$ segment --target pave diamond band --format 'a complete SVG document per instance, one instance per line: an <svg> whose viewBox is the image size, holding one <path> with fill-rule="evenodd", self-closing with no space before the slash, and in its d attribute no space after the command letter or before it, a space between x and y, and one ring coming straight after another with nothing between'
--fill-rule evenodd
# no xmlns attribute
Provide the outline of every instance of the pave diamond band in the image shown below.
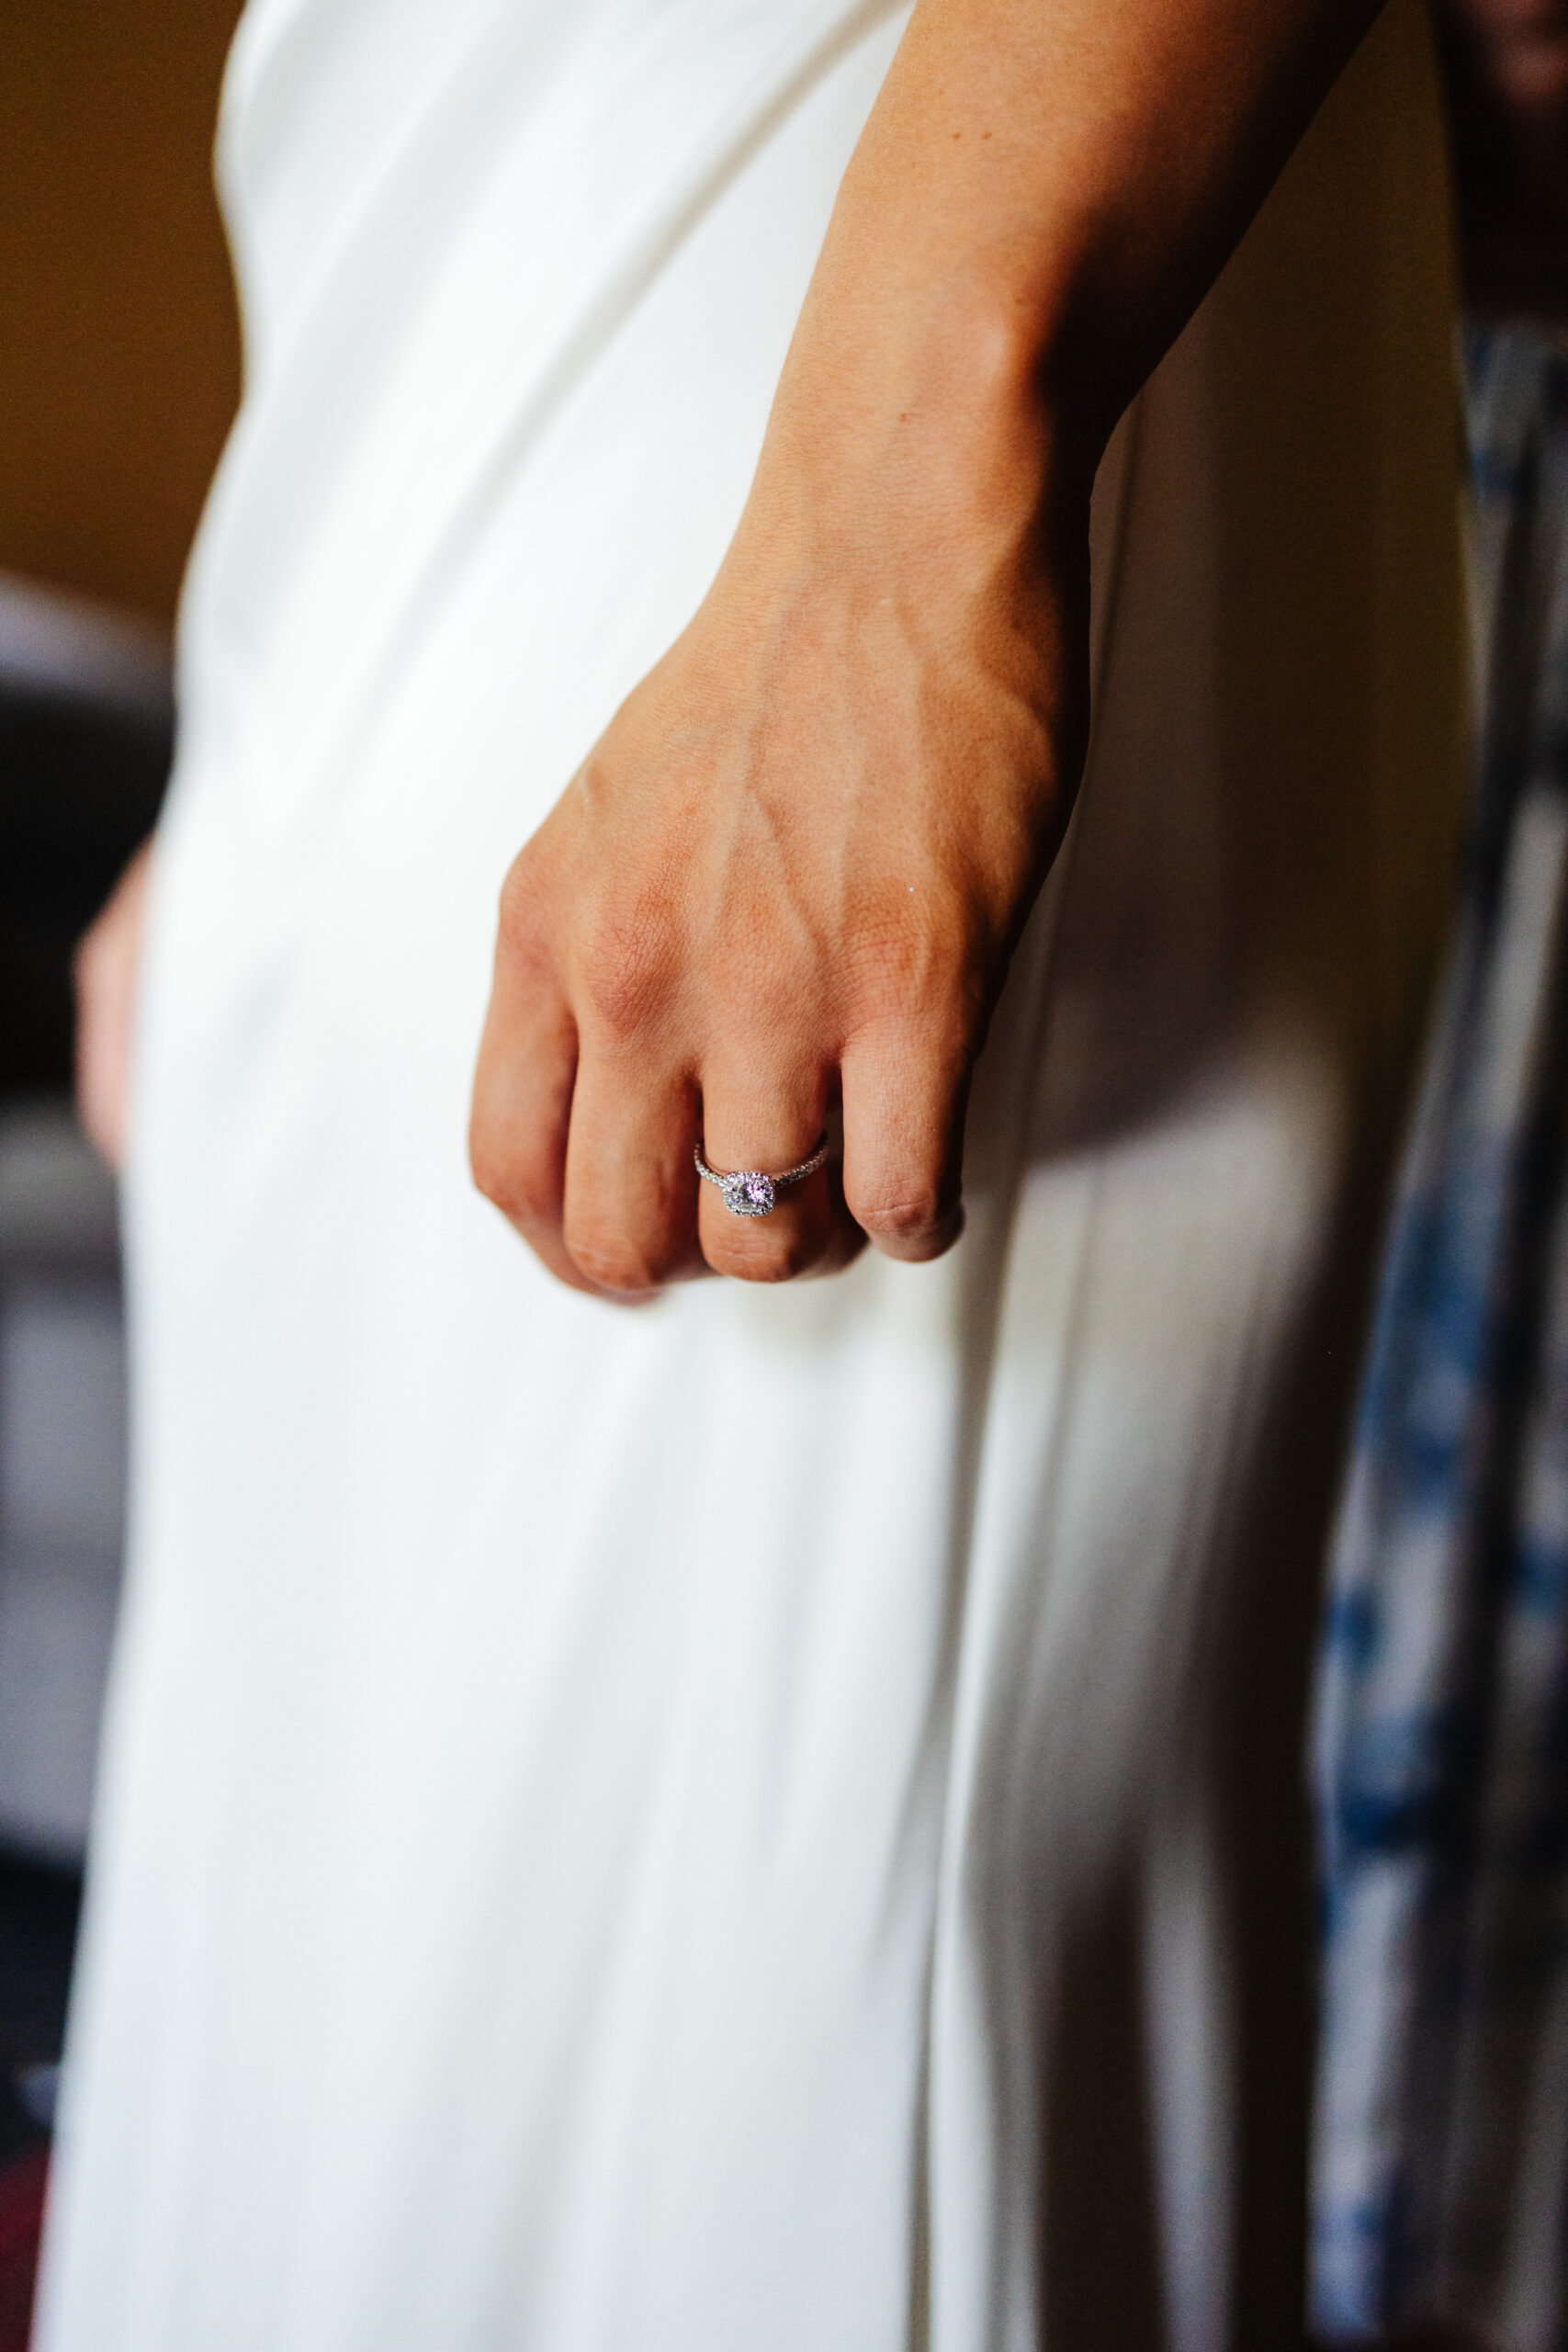
<svg viewBox="0 0 1568 2352"><path fill-rule="evenodd" d="M785 1171L771 1174L757 1170L723 1171L711 1168L705 1161L701 1145L694 1153L694 1163L701 1179L719 1188L726 1208L735 1216L747 1218L766 1216L775 1208L778 1191L812 1174L825 1163L829 1152L826 1130L809 1157Z"/></svg>

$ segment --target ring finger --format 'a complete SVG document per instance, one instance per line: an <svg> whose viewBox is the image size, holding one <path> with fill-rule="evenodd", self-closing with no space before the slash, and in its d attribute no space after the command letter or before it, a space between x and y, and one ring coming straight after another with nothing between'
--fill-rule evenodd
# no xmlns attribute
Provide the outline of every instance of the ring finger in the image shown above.
<svg viewBox="0 0 1568 2352"><path fill-rule="evenodd" d="M738 1074L705 1074L703 1090L703 1154L714 1175L752 1173L771 1179L777 1187L771 1196L754 1186L751 1214L736 1214L717 1182L703 1182L698 1206L698 1230L703 1254L715 1272L754 1282L777 1283L811 1272L829 1254L834 1239L833 1186L827 1164L784 1185L777 1181L814 1155L823 1136L827 1084L819 1071L784 1086Z"/></svg>

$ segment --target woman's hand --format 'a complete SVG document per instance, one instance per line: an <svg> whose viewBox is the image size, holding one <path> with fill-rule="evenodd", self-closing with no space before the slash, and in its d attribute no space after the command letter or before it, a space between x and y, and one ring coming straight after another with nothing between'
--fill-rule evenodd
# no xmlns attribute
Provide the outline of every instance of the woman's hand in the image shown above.
<svg viewBox="0 0 1568 2352"><path fill-rule="evenodd" d="M476 1180L562 1280L612 1295L638 1296L705 1267L764 1282L842 1263L865 1238L901 1259L936 1256L960 1231L963 1121L970 1073L1013 945L1063 828L1086 734L1087 512L1095 463L1118 413L1203 293L1377 6L1371 0L920 0L845 178L780 387L750 501L719 576L692 627L628 701L508 876L470 1134ZM842 1105L843 1164L800 1182L756 1222L735 1218L692 1165L699 1136L711 1166L779 1171L807 1157L836 1105Z"/></svg>
<svg viewBox="0 0 1568 2352"><path fill-rule="evenodd" d="M77 947L73 968L76 1001L75 1089L78 1114L88 1138L112 1168L118 1169L122 1158L126 1123L132 1019L145 907L151 846L145 843L129 864L108 901Z"/></svg>
<svg viewBox="0 0 1568 2352"><path fill-rule="evenodd" d="M865 495L814 503L809 467L763 471L728 559L695 622L626 705L506 880L491 1012L480 1055L471 1144L479 1184L565 1281L632 1296L705 1269L766 1282L842 1264L867 1238L896 1258L934 1257L961 1229L962 1128L969 1075L1017 933L1056 840L1082 737L1087 496L1052 548L1034 527L1039 482L1021 496L1010 473L1043 458L1026 368L990 387L975 351L969 397L1017 403L1007 464L955 460L953 406L910 394L901 426L855 467ZM711 1165L779 1171L804 1159L841 1105L843 1160L783 1193L767 1218L739 1219L693 1167L699 1137ZM949 447L931 447L933 404Z"/></svg>

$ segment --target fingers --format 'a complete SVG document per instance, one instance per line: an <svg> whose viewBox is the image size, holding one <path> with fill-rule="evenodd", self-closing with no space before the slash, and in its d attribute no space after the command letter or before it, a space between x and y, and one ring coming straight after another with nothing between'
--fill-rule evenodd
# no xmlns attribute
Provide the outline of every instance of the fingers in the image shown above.
<svg viewBox="0 0 1568 2352"><path fill-rule="evenodd" d="M578 1070L566 1163L563 1227L564 1246L577 1272L600 1289L623 1296L638 1297L704 1270L697 1240L697 1177L693 1156L697 1135L695 1089L692 1084L619 1056L587 1054Z"/></svg>
<svg viewBox="0 0 1568 2352"><path fill-rule="evenodd" d="M79 1119L90 1141L111 1168L118 1170L124 1148L135 994L145 910L151 847L144 843L125 869L110 899L78 945L73 968L76 1004L75 1091Z"/></svg>
<svg viewBox="0 0 1568 2352"><path fill-rule="evenodd" d="M595 1285L580 1274L567 1250L562 1230L567 1146L578 1057L577 1023L547 966L509 940L504 913L491 993L476 1069L469 1132L470 1164L478 1189L499 1208L552 1272L572 1287L592 1291Z"/></svg>
<svg viewBox="0 0 1568 2352"><path fill-rule="evenodd" d="M970 1063L963 1045L939 1050L911 1024L891 1021L852 1038L842 1057L844 1141L843 1187L849 1212L877 1249L891 1258L917 1262L935 1258L951 1247L963 1229L962 1149Z"/></svg>
<svg viewBox="0 0 1568 2352"><path fill-rule="evenodd" d="M719 1188L698 1182L692 1154L700 1134L710 1167L777 1173L810 1156L823 1129L826 1073L787 1087L738 1078L708 1080L700 1117L692 1084L634 1076L618 1057L593 1056L579 1066L577 1023L558 989L499 973L476 1078L471 1151L476 1181L561 1281L596 1295L637 1298L708 1269L741 1280L771 1284L845 1266L868 1238L891 1258L919 1261L941 1255L962 1232L962 1132L968 1078L962 1055L935 1061L907 1031L855 1040L843 1057L843 1154L778 1194L767 1216L739 1217L726 1206Z"/></svg>
<svg viewBox="0 0 1568 2352"><path fill-rule="evenodd" d="M704 1150L709 1167L725 1171L784 1172L813 1154L823 1131L827 1089L825 1072L802 1069L792 1077L731 1071L705 1073L703 1094ZM727 1207L719 1188L702 1182L698 1203L698 1230L704 1257L716 1272L771 1284L818 1269L830 1251L843 1253L849 1244L841 1205L836 1217L833 1179L827 1166L777 1192L772 1211L761 1216L740 1216Z"/></svg>
<svg viewBox="0 0 1568 2352"><path fill-rule="evenodd" d="M842 1058L844 1155L779 1193L766 1216L734 1216L717 1187L699 1182L692 1156L700 1133L711 1168L779 1173L811 1155L822 1132L829 1080L822 1070L791 1084L738 1075L707 1079L700 1115L694 1084L638 1072L618 1056L594 1055L579 1064L578 1027L563 994L545 975L499 963L476 1076L470 1148L476 1182L562 1282L596 1295L637 1298L707 1268L743 1281L775 1283L848 1264L867 1237L888 1257L917 1261L940 1256L962 1232L962 1137L968 1066L962 1053L935 1057L912 1031L893 1025L853 1040Z"/></svg>
<svg viewBox="0 0 1568 2352"><path fill-rule="evenodd" d="M509 888L475 1087L470 1148L476 1182L561 1281L601 1296L637 1299L706 1270L771 1284L847 1264L868 1237L888 1257L917 1261L941 1255L962 1231L962 1138L970 1052L955 1026L949 1049L933 1045L931 1024L901 1010L852 1035L839 1069L808 1042L802 1050L787 1033L682 1068L682 1022L659 997L613 1023L598 1001L581 1019L557 972L547 928L529 920L541 897L525 858L518 863L525 888ZM777 1192L766 1215L738 1216L716 1185L699 1182L693 1152L700 1136L711 1169L778 1176L812 1155L841 1085L843 1155Z"/></svg>

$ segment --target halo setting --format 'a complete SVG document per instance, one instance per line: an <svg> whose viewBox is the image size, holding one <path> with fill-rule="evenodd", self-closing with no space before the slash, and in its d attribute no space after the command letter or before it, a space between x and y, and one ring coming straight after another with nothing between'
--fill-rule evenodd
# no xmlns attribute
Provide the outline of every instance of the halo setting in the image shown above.
<svg viewBox="0 0 1568 2352"><path fill-rule="evenodd" d="M776 1204L775 1181L761 1171L739 1171L724 1176L720 1190L725 1205L733 1215L743 1217L761 1217L771 1214Z"/></svg>
<svg viewBox="0 0 1568 2352"><path fill-rule="evenodd" d="M696 1170L703 1181L718 1188L727 1211L740 1218L763 1218L773 1212L779 1191L812 1174L825 1163L828 1156L828 1136L826 1131L810 1155L793 1168L772 1174L753 1170L728 1171L711 1168L705 1159L703 1147L699 1146L694 1155Z"/></svg>

